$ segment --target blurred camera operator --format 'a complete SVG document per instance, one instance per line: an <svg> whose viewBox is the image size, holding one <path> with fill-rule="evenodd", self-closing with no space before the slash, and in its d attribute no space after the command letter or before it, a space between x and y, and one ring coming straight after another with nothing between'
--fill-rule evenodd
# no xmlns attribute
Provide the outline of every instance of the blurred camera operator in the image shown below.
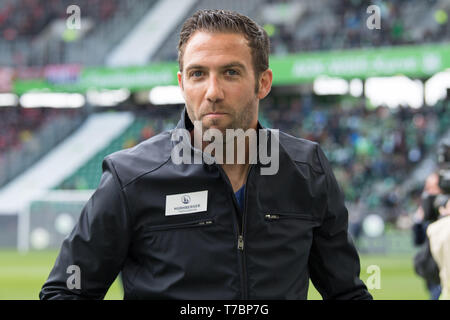
<svg viewBox="0 0 450 320"><path fill-rule="evenodd" d="M435 208L434 203L438 195L442 194L442 190L439 186L439 176L437 172L434 172L427 177L421 199L421 204L417 210L414 217L413 234L414 244L421 247L414 258L414 265L416 273L423 278L430 293L430 300L438 300L441 292L439 273L439 269L431 253L429 242L426 231L429 225L437 220L439 213Z"/></svg>
<svg viewBox="0 0 450 320"><path fill-rule="evenodd" d="M437 220L439 213L434 207L434 202L437 196L443 193L439 186L439 176L437 172L434 172L427 177L424 188L421 198L421 204L417 210L414 216L414 224L413 228L414 242L415 245L420 245L424 243L426 235L426 228L428 224Z"/></svg>

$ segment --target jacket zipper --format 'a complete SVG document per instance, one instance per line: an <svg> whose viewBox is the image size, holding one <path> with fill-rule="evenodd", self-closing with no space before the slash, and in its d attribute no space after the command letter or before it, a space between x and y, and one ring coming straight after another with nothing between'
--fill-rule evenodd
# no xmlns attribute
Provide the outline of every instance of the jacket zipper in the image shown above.
<svg viewBox="0 0 450 320"><path fill-rule="evenodd" d="M236 205L237 208L241 213L242 222L239 227L239 221L237 221L237 231L238 235L237 244L237 248L240 253L242 262L242 266L241 270L242 276L242 284L241 288L242 292L242 299L246 300L248 295L247 292L247 283L246 266L244 248L244 239L245 221L247 205L247 192L248 180L251 171L254 165L250 163L250 167L246 179L246 186L244 194L244 212L241 212L240 206ZM219 170L222 174L224 178L232 192L232 201L237 204L237 200L236 200L234 192L227 176L222 167L218 165Z"/></svg>
<svg viewBox="0 0 450 320"><path fill-rule="evenodd" d="M244 245L243 235L239 234L238 239L238 249L243 251Z"/></svg>
<svg viewBox="0 0 450 320"><path fill-rule="evenodd" d="M205 220L200 220L189 222L180 223L174 224L161 225L149 226L147 228L148 231L157 231L175 229L190 228L195 227L199 227L211 225L214 223L214 219L207 219Z"/></svg>
<svg viewBox="0 0 450 320"><path fill-rule="evenodd" d="M242 213L242 226L240 234L238 238L238 249L240 250L242 259L243 285L243 293L244 299L248 299L247 284L247 278L246 263L245 254L244 247L245 249L244 243L245 245L244 239L245 225L247 213L247 209L248 187L248 180L254 165L250 164L250 167L246 178L244 196L244 209Z"/></svg>
<svg viewBox="0 0 450 320"><path fill-rule="evenodd" d="M276 221L282 219L297 219L304 220L315 221L318 219L314 217L306 214L286 213L278 213L274 214L270 213L266 213L264 216L265 220L270 221Z"/></svg>

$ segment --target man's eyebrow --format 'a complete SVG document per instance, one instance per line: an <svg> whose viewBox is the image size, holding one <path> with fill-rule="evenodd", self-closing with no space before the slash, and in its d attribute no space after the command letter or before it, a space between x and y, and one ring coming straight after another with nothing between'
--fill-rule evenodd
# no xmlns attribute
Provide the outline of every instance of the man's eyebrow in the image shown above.
<svg viewBox="0 0 450 320"><path fill-rule="evenodd" d="M242 63L238 62L233 62L229 63L221 67L222 69L226 69L230 68L237 67L241 69L246 70L245 66Z"/></svg>
<svg viewBox="0 0 450 320"><path fill-rule="evenodd" d="M194 65L190 65L186 67L186 71L194 69L206 69L206 67L198 64L192 64Z"/></svg>
<svg viewBox="0 0 450 320"><path fill-rule="evenodd" d="M237 62L231 62L226 64L222 66L220 66L220 69L237 68L235 67L242 69L242 70L246 70L246 67L242 63L235 61ZM199 64L193 64L186 67L186 71L188 71L193 69L200 70L204 70L208 68L204 66Z"/></svg>

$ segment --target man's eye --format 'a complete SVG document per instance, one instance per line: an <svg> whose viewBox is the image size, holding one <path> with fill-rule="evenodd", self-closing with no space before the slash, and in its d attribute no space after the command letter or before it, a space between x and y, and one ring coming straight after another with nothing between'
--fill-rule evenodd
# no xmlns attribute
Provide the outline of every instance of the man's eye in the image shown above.
<svg viewBox="0 0 450 320"><path fill-rule="evenodd" d="M200 71L196 70L198 71L194 71L190 73L190 76L193 77L200 77L204 74L202 73L204 72Z"/></svg>
<svg viewBox="0 0 450 320"><path fill-rule="evenodd" d="M226 75L232 76L239 75L239 72L235 70L231 69L227 69L229 70L226 70Z"/></svg>

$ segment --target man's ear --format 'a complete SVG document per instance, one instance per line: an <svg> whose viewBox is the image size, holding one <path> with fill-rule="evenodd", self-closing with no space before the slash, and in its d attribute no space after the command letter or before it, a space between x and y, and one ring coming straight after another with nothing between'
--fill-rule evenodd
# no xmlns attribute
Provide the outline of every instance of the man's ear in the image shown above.
<svg viewBox="0 0 450 320"><path fill-rule="evenodd" d="M184 88L183 89L182 74L179 70L177 73L178 84L182 92L183 92Z"/></svg>
<svg viewBox="0 0 450 320"><path fill-rule="evenodd" d="M273 74L271 69L267 69L260 75L259 82L259 90L257 95L259 99L263 99L264 98L268 95L271 90L272 82L273 78Z"/></svg>

